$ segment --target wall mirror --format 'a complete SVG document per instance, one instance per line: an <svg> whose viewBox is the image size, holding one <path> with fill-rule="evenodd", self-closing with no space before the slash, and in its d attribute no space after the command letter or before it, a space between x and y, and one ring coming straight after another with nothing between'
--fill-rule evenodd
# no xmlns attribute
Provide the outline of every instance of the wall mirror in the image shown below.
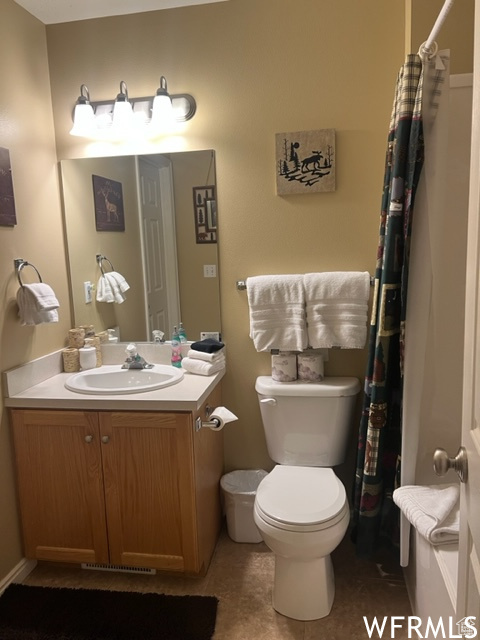
<svg viewBox="0 0 480 640"><path fill-rule="evenodd" d="M93 324L97 332L110 328L118 328L121 341L151 341L153 329L159 329L170 339L173 326L183 322L189 340L199 340L201 331L221 331L218 271L218 244L215 160L214 150L63 160L60 167L74 325ZM102 266L106 274L113 269L124 277L129 286L122 303L97 302L97 291ZM95 287L88 302L88 282ZM96 255L103 256L107 259L98 264Z"/></svg>

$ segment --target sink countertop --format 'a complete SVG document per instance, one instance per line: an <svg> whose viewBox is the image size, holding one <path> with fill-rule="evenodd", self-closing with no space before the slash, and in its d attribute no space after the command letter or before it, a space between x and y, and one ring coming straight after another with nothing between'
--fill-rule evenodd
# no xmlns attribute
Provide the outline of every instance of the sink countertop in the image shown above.
<svg viewBox="0 0 480 640"><path fill-rule="evenodd" d="M153 411L196 411L224 376L225 369L211 376L195 375L185 371L183 379L176 384L160 389L145 392L114 395L99 395L83 394L67 390L64 385L66 379L75 374L69 373L61 373L61 351L38 359L4 373L5 406L15 408L38 408L61 409Z"/></svg>

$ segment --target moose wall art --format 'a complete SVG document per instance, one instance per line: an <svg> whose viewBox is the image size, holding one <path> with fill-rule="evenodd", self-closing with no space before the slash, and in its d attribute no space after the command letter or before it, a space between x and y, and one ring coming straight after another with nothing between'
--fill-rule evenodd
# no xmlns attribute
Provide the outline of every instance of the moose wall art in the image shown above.
<svg viewBox="0 0 480 640"><path fill-rule="evenodd" d="M276 134L276 175L277 195L286 195L335 191L335 129L330 129Z"/></svg>

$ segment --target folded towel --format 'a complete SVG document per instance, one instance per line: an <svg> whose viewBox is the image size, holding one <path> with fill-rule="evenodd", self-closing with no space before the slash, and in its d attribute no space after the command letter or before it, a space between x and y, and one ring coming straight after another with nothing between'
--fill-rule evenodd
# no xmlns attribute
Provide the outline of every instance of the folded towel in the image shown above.
<svg viewBox="0 0 480 640"><path fill-rule="evenodd" d="M215 353L219 351L224 347L224 343L218 340L211 338L207 338L202 340L191 343L191 349L192 349L206 353Z"/></svg>
<svg viewBox="0 0 480 640"><path fill-rule="evenodd" d="M106 274L109 278L109 279L113 279L113 280L119 288L122 293L126 292L130 287L129 285L123 276L119 273L115 271L113 271Z"/></svg>
<svg viewBox="0 0 480 640"><path fill-rule="evenodd" d="M425 539L434 545L449 543L457 541L459 537L459 486L455 484L449 485L422 486L408 485L396 489L393 494L394 501L408 520Z"/></svg>
<svg viewBox="0 0 480 640"><path fill-rule="evenodd" d="M17 291L17 301L19 309L19 316L22 325L36 325L44 323L54 323L58 322L58 313L59 303L51 287L43 283L34 283L36 284L24 285Z"/></svg>
<svg viewBox="0 0 480 640"><path fill-rule="evenodd" d="M308 340L311 347L316 348L363 348L366 344L368 305L370 290L370 276L368 272L326 272L305 274L304 279L306 302L306 311Z"/></svg>
<svg viewBox="0 0 480 640"><path fill-rule="evenodd" d="M213 353L209 353L193 349L189 349L188 354L187 352L187 357L204 361L212 363L222 357L225 358L225 349L223 348L218 351Z"/></svg>
<svg viewBox="0 0 480 640"><path fill-rule="evenodd" d="M27 284L23 285L25 289L32 296L37 311L47 311L59 308L59 303L52 288L49 285L42 282L42 283Z"/></svg>
<svg viewBox="0 0 480 640"><path fill-rule="evenodd" d="M122 294L130 288L128 284L121 274L112 271L101 275L97 284L97 293L96 298L98 302L115 303L120 304L124 302L127 298Z"/></svg>
<svg viewBox="0 0 480 640"><path fill-rule="evenodd" d="M250 335L258 352L274 349L289 351L301 351L307 347L307 336L305 318L305 299L302 275L268 275L264 276L251 277L247 279L247 294L249 306L250 322Z"/></svg>
<svg viewBox="0 0 480 640"><path fill-rule="evenodd" d="M182 358L182 367L187 371L194 374L202 375L207 376L212 375L217 372L225 368L225 358L223 357L218 358L215 362L211 363L188 357Z"/></svg>

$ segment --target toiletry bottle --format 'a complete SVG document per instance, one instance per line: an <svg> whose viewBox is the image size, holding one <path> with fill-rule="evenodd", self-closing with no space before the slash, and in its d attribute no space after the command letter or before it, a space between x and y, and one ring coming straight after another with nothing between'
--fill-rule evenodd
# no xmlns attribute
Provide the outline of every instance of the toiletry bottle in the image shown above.
<svg viewBox="0 0 480 640"><path fill-rule="evenodd" d="M187 336L182 322L180 322L178 330L178 335L181 343L187 343Z"/></svg>
<svg viewBox="0 0 480 640"><path fill-rule="evenodd" d="M181 363L182 359L180 339L178 333L177 328L175 325L173 332L171 340L171 365L179 368L183 366Z"/></svg>

